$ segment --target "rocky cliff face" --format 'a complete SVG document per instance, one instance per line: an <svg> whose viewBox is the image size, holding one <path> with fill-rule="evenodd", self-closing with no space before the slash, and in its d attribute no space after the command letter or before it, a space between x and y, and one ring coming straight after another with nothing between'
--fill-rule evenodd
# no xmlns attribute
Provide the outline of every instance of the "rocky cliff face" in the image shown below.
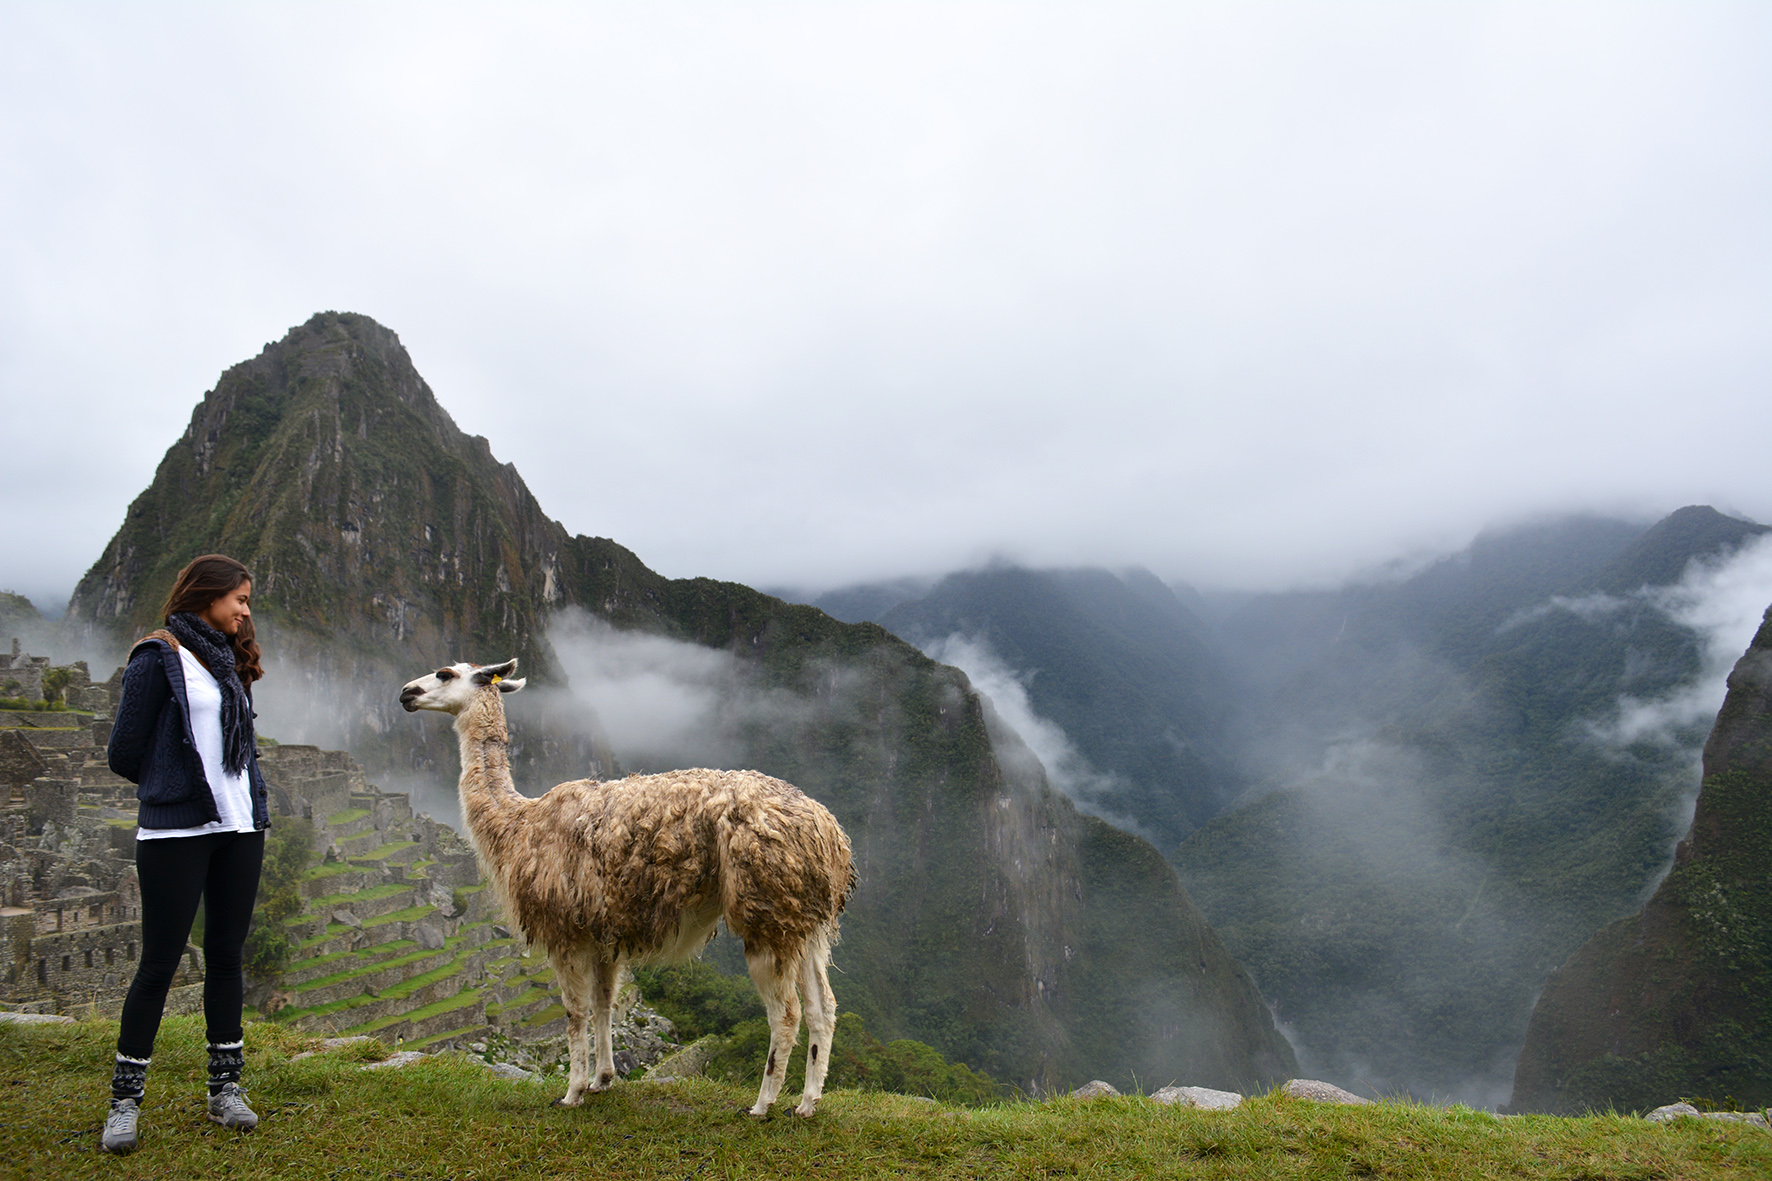
<svg viewBox="0 0 1772 1181"><path fill-rule="evenodd" d="M1749 648L1730 674L1728 695L1704 749L1704 777L1690 833L1678 847L1674 867L1642 911L1602 929L1548 980L1533 1015L1516 1070L1513 1109L1574 1113L1589 1109L1645 1109L1676 1095L1761 1107L1772 1104L1772 876L1767 872L1772 841L1772 614L1771 609Z"/></svg>
<svg viewBox="0 0 1772 1181"><path fill-rule="evenodd" d="M1176 1081L1241 1089L1288 1077L1295 1063L1251 984L1187 900L1173 872L1149 845L1076 813L1011 734L994 723L964 677L871 624L850 625L729 582L664 579L612 540L570 535L541 511L515 471L453 425L391 332L362 316L323 313L226 375L200 406L69 607L77 624L121 642L149 626L177 568L195 554L219 549L257 572L255 616L276 663L260 697L261 724L270 734L349 746L379 779L390 769L454 784L454 742L435 718L400 715L393 696L414 672L448 660L520 657L538 685L561 691L513 699L513 736L530 750L532 786L614 768L587 708L572 703L546 630L553 612L576 607L606 624L730 653L741 690L778 706L734 719L734 760L793 781L830 807L853 836L862 881L845 917L836 992L878 1035L915 1037L1004 1080L1044 1088L1099 1077L1126 1084Z"/></svg>

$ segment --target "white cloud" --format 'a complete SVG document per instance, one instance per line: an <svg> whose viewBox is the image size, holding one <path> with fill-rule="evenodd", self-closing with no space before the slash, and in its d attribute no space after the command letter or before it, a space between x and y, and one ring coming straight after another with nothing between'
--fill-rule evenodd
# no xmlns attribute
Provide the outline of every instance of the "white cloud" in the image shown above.
<svg viewBox="0 0 1772 1181"><path fill-rule="evenodd" d="M1726 676L1746 650L1772 601L1772 534L1760 534L1723 558L1693 561L1677 584L1662 588L1647 588L1639 594L1677 623L1695 630L1701 641L1701 670L1692 680L1661 698L1641 699L1627 695L1620 698L1616 716L1594 727L1593 733L1608 745L1623 746L1642 741L1676 744L1686 741L1695 728L1705 726L1720 710L1726 691Z"/></svg>
<svg viewBox="0 0 1772 1181"><path fill-rule="evenodd" d="M446 407L522 471L545 507L576 531L618 538L663 572L807 586L960 567L997 552L1037 565L1139 563L1205 585L1326 581L1406 552L1455 550L1483 525L1545 510L1591 508L1650 517L1691 502L1772 517L1757 447L1769 424L1772 302L1772 10L1756 5L789 5L785 6L15 5L0 8L0 376L14 510L0 522L0 586L65 597L217 374L320 308L361 310L399 331Z"/></svg>
<svg viewBox="0 0 1772 1181"><path fill-rule="evenodd" d="M954 633L923 646L923 652L934 660L959 668L968 678L974 690L989 701L1000 722L1011 728L1039 761L1050 784L1066 795L1082 810L1132 832L1143 832L1135 820L1107 806L1106 801L1125 787L1111 772L1098 771L1071 741L1061 726L1035 711L1027 690L1029 674L1019 672L1002 661L983 638Z"/></svg>
<svg viewBox="0 0 1772 1181"><path fill-rule="evenodd" d="M620 630L582 611L573 608L554 617L548 636L569 678L572 693L593 707L620 761L629 768L662 769L696 765L722 766L735 750L725 721L729 703L740 690L735 658L728 652L641 632Z"/></svg>

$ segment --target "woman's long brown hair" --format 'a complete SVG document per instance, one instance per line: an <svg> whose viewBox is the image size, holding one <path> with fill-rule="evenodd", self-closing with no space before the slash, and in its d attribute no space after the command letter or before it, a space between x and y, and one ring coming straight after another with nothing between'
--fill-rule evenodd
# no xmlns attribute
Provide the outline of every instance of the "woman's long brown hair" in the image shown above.
<svg viewBox="0 0 1772 1181"><path fill-rule="evenodd" d="M179 573L161 612L162 617L169 622L171 614L183 612L201 615L217 600L254 579L246 567L235 559L219 554L210 554L196 558ZM242 684L248 686L264 676L252 621L249 617L242 620L238 632L230 638L236 659L236 669Z"/></svg>

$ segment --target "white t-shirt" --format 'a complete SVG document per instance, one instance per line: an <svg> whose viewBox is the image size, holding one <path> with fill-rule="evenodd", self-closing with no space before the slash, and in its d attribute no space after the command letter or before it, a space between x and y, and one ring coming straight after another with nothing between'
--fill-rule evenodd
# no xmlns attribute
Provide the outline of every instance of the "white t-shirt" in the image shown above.
<svg viewBox="0 0 1772 1181"><path fill-rule="evenodd" d="M177 829L138 829L138 839L153 839L201 835L209 833L254 830L253 805L248 771L229 776L223 765L221 715L222 691L214 676L182 645L179 650L184 673L192 733L201 762L221 819L198 827Z"/></svg>

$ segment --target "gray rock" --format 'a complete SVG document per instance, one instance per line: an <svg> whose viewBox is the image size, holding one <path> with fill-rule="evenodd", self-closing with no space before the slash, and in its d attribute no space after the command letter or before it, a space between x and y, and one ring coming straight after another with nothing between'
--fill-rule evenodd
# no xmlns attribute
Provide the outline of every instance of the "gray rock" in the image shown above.
<svg viewBox="0 0 1772 1181"><path fill-rule="evenodd" d="M1648 1113L1644 1118L1653 1122L1668 1122L1683 1116L1696 1117L1701 1114L1696 1107L1687 1103L1679 1102L1673 1104L1660 1107Z"/></svg>
<svg viewBox="0 0 1772 1181"><path fill-rule="evenodd" d="M440 929L429 923L422 922L415 925L413 932L413 937L421 949L428 950L439 950L445 946L445 936Z"/></svg>
<svg viewBox="0 0 1772 1181"><path fill-rule="evenodd" d="M1660 1107L1646 1114L1645 1119L1654 1122L1669 1122L1681 1118L1697 1118L1728 1122L1739 1122L1765 1128L1772 1129L1772 1123L1764 1113L1756 1112L1716 1111L1702 1112L1692 1105L1683 1101Z"/></svg>
<svg viewBox="0 0 1772 1181"><path fill-rule="evenodd" d="M361 930L363 926L363 921L349 911L342 909L332 911L331 917L333 921Z"/></svg>
<svg viewBox="0 0 1772 1181"><path fill-rule="evenodd" d="M415 1051L399 1051L382 1061L367 1064L360 1069L371 1070L405 1067L428 1057L425 1053Z"/></svg>
<svg viewBox="0 0 1772 1181"><path fill-rule="evenodd" d="M496 1077L516 1081L532 1080L541 1076L508 1063L493 1063L488 1065L488 1070Z"/></svg>
<svg viewBox="0 0 1772 1181"><path fill-rule="evenodd" d="M453 899L453 893L443 883L434 883L429 894L429 902L443 917L448 918L455 916L457 912Z"/></svg>
<svg viewBox="0 0 1772 1181"><path fill-rule="evenodd" d="M41 1013L0 1012L0 1022L23 1025L40 1024L72 1024L75 1019L69 1016Z"/></svg>
<svg viewBox="0 0 1772 1181"><path fill-rule="evenodd" d="M1071 1092L1071 1098L1088 1099L1119 1096L1120 1092L1110 1084L1102 1080L1093 1080Z"/></svg>
<svg viewBox="0 0 1772 1181"><path fill-rule="evenodd" d="M1242 1094L1199 1087L1167 1086L1149 1096L1156 1103L1211 1110L1230 1110L1240 1105L1244 1098Z"/></svg>
<svg viewBox="0 0 1772 1181"><path fill-rule="evenodd" d="M1281 1093L1297 1099L1321 1103L1360 1105L1372 1104L1372 1100L1361 1097L1334 1085L1316 1080L1292 1079L1280 1088Z"/></svg>

